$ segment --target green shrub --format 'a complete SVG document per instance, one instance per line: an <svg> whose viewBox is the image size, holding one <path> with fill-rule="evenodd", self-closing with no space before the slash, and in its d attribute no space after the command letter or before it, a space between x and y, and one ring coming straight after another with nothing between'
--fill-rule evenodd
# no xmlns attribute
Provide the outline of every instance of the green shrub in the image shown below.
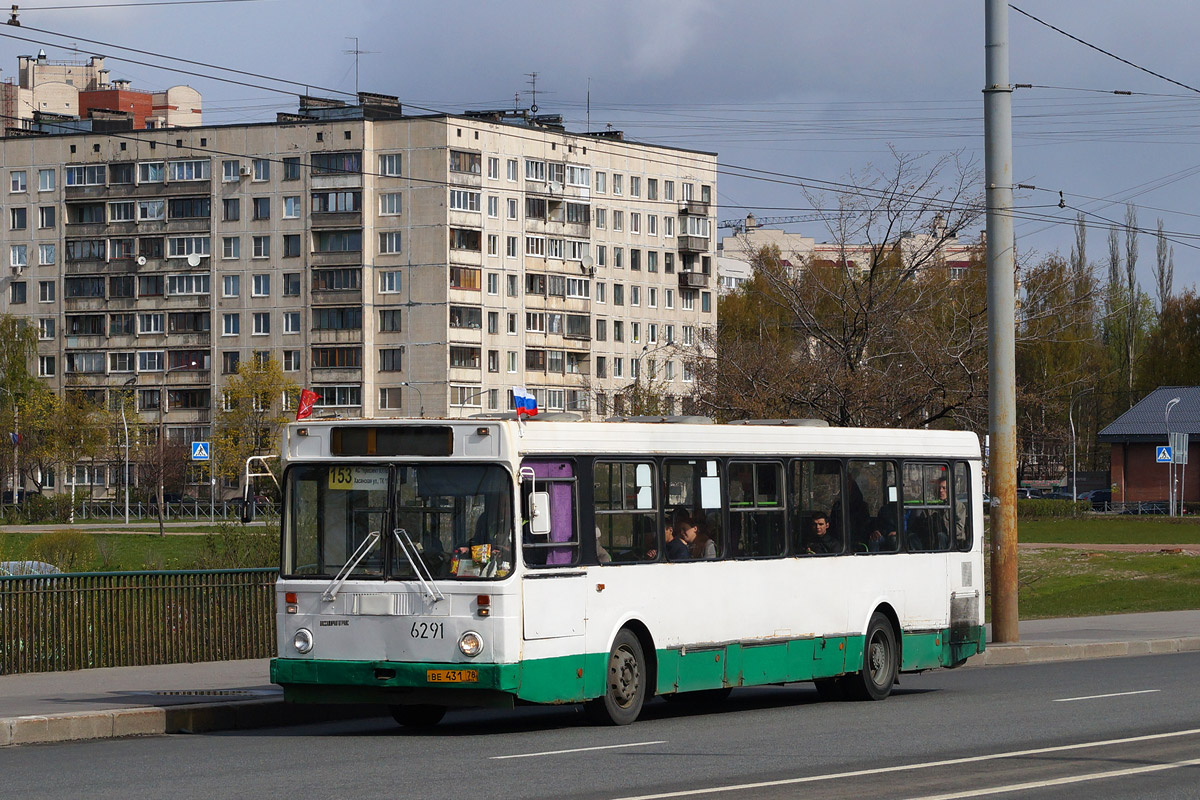
<svg viewBox="0 0 1200 800"><path fill-rule="evenodd" d="M233 522L224 522L218 525L218 532L205 535L204 552L196 566L203 569L220 569L274 567L279 564L279 540L278 529L271 526L248 526Z"/></svg>
<svg viewBox="0 0 1200 800"><path fill-rule="evenodd" d="M1018 499L1018 518L1076 517L1092 509L1089 501L1078 501L1047 499Z"/></svg>
<svg viewBox="0 0 1200 800"><path fill-rule="evenodd" d="M86 570L96 558L96 546L92 535L73 529L61 529L41 534L29 544L25 554L28 559L46 562L55 565L64 572L76 572Z"/></svg>
<svg viewBox="0 0 1200 800"><path fill-rule="evenodd" d="M35 494L27 495L19 510L19 519L26 524L36 524L54 522L65 522L69 521L72 501L69 494L60 494L51 495Z"/></svg>

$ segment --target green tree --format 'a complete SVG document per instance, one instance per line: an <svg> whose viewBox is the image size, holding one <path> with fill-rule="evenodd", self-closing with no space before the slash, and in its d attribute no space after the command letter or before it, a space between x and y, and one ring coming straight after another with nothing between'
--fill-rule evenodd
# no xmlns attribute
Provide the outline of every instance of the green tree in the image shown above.
<svg viewBox="0 0 1200 800"><path fill-rule="evenodd" d="M31 373L31 366L36 353L36 333L26 319L7 314L0 314L0 423L5 433L3 446L0 446L0 476L9 477L13 472L13 460L18 451L7 434L22 427L18 422L22 413L29 407L28 401L40 386Z"/></svg>
<svg viewBox="0 0 1200 800"><path fill-rule="evenodd" d="M218 478L235 479L241 477L247 457L277 452L282 428L291 416L284 403L285 396L289 399L287 407L294 407L300 387L284 375L279 363L273 358L244 360L224 388L224 398L213 429L213 466Z"/></svg>
<svg viewBox="0 0 1200 800"><path fill-rule="evenodd" d="M1167 296L1157 322L1148 334L1143 355L1138 367L1137 393L1140 397L1158 386L1195 385L1200 372L1200 297L1194 289L1187 289L1180 294Z"/></svg>

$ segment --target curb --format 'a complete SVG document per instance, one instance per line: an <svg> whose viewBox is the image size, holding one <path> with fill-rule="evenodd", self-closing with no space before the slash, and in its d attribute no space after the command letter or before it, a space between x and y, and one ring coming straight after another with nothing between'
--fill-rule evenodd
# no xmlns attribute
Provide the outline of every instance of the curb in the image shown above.
<svg viewBox="0 0 1200 800"><path fill-rule="evenodd" d="M33 744L184 733L204 733L382 717L387 716L380 705L310 705L286 703L280 698L175 705L163 707L144 707L0 718L0 747ZM965 667L1005 666L1200 651L1200 636L1148 640L1067 644L991 644L984 653L967 660Z"/></svg>
<svg viewBox="0 0 1200 800"><path fill-rule="evenodd" d="M317 723L337 720L379 717L386 714L379 705L303 705L286 703L281 699L255 700L178 705L163 707L143 707L46 715L32 715L0 719L0 747L17 745L181 733L201 733Z"/></svg>
<svg viewBox="0 0 1200 800"><path fill-rule="evenodd" d="M1117 642L1095 642L1071 644L989 644L983 653L969 659L964 666L999 666L1137 656L1165 654L1200 651L1200 636Z"/></svg>

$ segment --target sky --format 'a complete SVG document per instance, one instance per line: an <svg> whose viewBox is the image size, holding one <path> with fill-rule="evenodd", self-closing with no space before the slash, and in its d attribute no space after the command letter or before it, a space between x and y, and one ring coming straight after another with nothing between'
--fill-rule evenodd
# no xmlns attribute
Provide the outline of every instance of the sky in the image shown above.
<svg viewBox="0 0 1200 800"><path fill-rule="evenodd" d="M294 110L298 92L330 96L355 92L355 49L359 89L393 95L411 112L528 107L533 101L528 73L535 73L539 114L562 114L570 130L616 128L635 140L718 153L718 220L803 214L809 203L798 183L845 180L848 175L891 163L890 149L934 159L953 153L983 169L984 2L980 0L742 0L608 0L602 3L481 0L255 0L146 4L146 0L37 0L20 10L22 28L0 27L0 75L14 77L17 57L44 48L53 60L104 54L113 78L130 78L137 89L189 84L202 92L206 125L271 120L277 111ZM1176 291L1200 282L1200 277L1200 49L1193 46L1200 27L1200 5L1182 0L1136 3L1113 0L1016 0L1013 5L1093 46L1086 46L1009 8L1010 79L1034 87L1013 92L1014 180L1038 188L1018 190L1017 248L1026 260L1070 252L1076 212L1088 214L1088 259L1103 262L1109 223L1124 221L1126 203L1135 203L1140 227L1138 272L1143 288L1153 293L1154 229L1160 217L1174 251ZM119 49L123 46L296 82L291 84L171 62ZM812 222L786 226L822 241L829 235ZM175 72L174 68L233 78L250 86ZM783 174L769 182L748 169Z"/></svg>

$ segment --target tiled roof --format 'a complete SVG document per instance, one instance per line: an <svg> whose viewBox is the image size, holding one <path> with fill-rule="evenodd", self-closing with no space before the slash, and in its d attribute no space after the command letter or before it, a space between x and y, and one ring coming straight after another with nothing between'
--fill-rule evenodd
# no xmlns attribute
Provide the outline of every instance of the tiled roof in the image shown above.
<svg viewBox="0 0 1200 800"><path fill-rule="evenodd" d="M1102 442L1161 442L1165 444L1167 439L1167 429L1164 418L1167 404L1174 398L1178 397L1180 401L1172 407L1169 419L1171 433L1186 432L1192 437L1200 437L1200 386L1158 387L1098 433L1098 440Z"/></svg>

